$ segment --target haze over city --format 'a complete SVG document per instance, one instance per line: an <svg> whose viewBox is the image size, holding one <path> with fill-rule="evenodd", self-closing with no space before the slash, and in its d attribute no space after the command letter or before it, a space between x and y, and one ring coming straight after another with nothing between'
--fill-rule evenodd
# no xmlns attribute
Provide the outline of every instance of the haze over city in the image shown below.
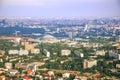
<svg viewBox="0 0 120 80"><path fill-rule="evenodd" d="M0 0L0 80L120 80L120 8L120 0Z"/></svg>
<svg viewBox="0 0 120 80"><path fill-rule="evenodd" d="M120 16L120 11L119 0L1 0L0 3L0 16L5 17L47 17L51 18L51 17L56 18L71 17L69 18L74 17L84 17L82 18L87 17L116 17Z"/></svg>

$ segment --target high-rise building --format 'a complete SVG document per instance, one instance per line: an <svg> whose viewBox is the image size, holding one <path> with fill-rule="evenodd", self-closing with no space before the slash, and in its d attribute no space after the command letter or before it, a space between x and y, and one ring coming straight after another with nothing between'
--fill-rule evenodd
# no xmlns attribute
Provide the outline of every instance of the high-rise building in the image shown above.
<svg viewBox="0 0 120 80"><path fill-rule="evenodd" d="M50 57L50 52L45 49L44 48L43 53L44 53L46 57Z"/></svg>

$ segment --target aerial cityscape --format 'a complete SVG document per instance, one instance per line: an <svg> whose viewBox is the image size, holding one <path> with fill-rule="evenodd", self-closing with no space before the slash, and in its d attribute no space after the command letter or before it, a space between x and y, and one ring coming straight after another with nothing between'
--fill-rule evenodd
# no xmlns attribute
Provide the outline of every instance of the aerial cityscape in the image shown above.
<svg viewBox="0 0 120 80"><path fill-rule="evenodd" d="M0 3L0 80L120 80L120 14L120 9L119 11L120 6L118 4L118 0L60 0L17 0L1 0Z"/></svg>

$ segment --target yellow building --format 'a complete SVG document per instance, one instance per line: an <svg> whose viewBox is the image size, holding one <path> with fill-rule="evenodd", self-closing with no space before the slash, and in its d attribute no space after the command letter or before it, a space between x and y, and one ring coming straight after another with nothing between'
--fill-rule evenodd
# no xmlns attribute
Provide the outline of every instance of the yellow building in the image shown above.
<svg viewBox="0 0 120 80"><path fill-rule="evenodd" d="M84 60L83 65L83 67L84 69L93 67L93 66L97 65L97 60L96 60L90 59L92 60Z"/></svg>
<svg viewBox="0 0 120 80"><path fill-rule="evenodd" d="M35 46L34 45L29 43L30 42L21 42L21 45L24 46L25 50L30 51L28 50L34 49Z"/></svg>
<svg viewBox="0 0 120 80"><path fill-rule="evenodd" d="M97 52L96 50L96 55L99 55L104 56L105 55L105 51L103 50L98 50Z"/></svg>

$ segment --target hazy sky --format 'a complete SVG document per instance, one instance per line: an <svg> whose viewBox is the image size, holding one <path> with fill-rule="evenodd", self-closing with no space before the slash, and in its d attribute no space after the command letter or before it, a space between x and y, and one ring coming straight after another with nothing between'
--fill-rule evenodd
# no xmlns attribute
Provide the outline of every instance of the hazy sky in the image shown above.
<svg viewBox="0 0 120 80"><path fill-rule="evenodd" d="M9 17L55 17L53 18L60 17L107 17L120 16L120 8L119 4L120 4L119 2L120 0L0 0L0 16Z"/></svg>

